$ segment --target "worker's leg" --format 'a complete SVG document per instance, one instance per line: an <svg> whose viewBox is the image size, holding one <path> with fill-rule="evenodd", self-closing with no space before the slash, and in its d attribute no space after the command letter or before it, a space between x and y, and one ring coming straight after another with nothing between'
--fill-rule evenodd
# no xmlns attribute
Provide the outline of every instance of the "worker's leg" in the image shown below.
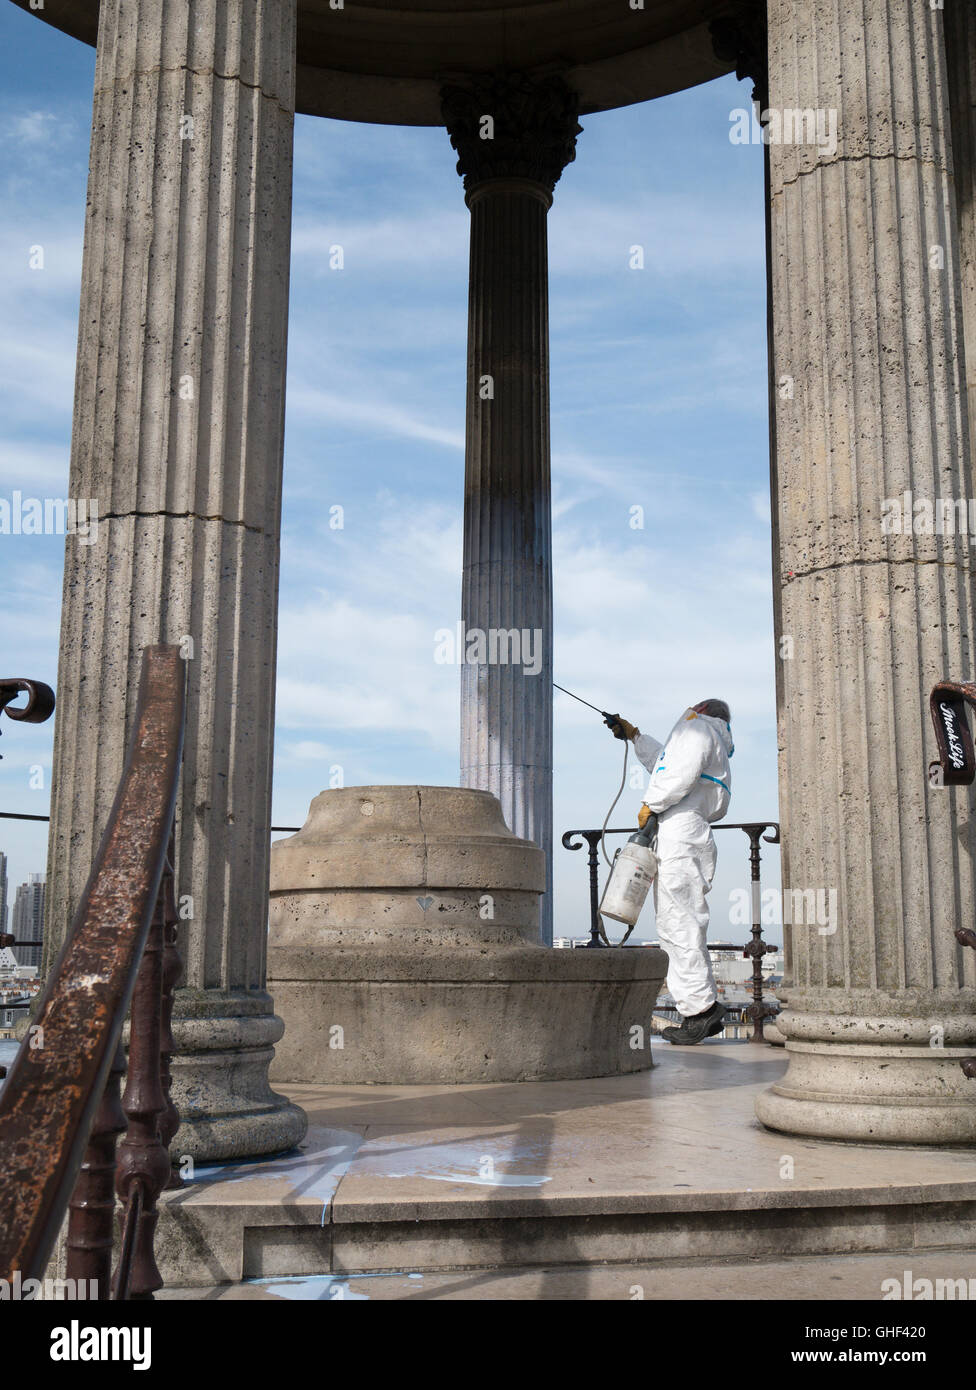
<svg viewBox="0 0 976 1390"><path fill-rule="evenodd" d="M659 836L658 851L660 861L654 892L658 939L669 954L668 989L680 1014L687 1017L703 1013L717 1000L717 992L706 942L709 917L706 896L711 887L716 861L714 842L710 834L705 844L680 842Z"/></svg>

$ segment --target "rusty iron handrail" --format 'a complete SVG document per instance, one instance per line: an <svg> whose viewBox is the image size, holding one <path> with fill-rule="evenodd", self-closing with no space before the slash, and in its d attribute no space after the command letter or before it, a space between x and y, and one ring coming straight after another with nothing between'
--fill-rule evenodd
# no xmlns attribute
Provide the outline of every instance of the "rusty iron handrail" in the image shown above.
<svg viewBox="0 0 976 1390"><path fill-rule="evenodd" d="M929 781L932 786L971 785L976 777L976 752L966 713L966 705L976 710L976 683L943 680L936 684L930 695L930 711L936 735L939 759L929 764ZM976 932L969 928L954 928L955 939L960 944L976 950ZM963 1073L970 1079L976 1079L976 1058L966 1058L959 1063Z"/></svg>
<svg viewBox="0 0 976 1390"><path fill-rule="evenodd" d="M760 840L773 844L780 843L779 824L774 822L714 824L712 830L743 830L749 838L753 920L750 942L733 948L741 951L744 958L752 960L752 1002L743 1012L752 1020L753 1032L748 1041L758 1043L764 1043L764 1021L777 1015L778 1009L764 1000L761 961L766 954L775 952L777 948L766 944L762 936L761 912ZM588 855L591 938L586 947L604 948L600 936L598 846L603 835L633 834L638 827L628 828L569 830L562 835L562 847L571 850L580 850L584 841L590 846ZM579 843L570 843L576 837L580 837Z"/></svg>
<svg viewBox="0 0 976 1390"><path fill-rule="evenodd" d="M122 1028L139 976L145 973L144 951L155 919L163 921L156 908L174 817L184 728L185 668L178 645L162 645L145 649L133 735L114 804L87 884L63 948L47 982L34 1023L21 1045L0 1096L0 1277L41 1278L85 1160L84 1181L90 1181L93 1128L103 1164L109 1161L103 1133L120 1122L112 1110L111 1072L117 1099ZM151 1198L136 1162L119 1181ZM129 1110L131 1135L133 1113L147 1122L148 1109L138 1097ZM141 1034L146 1024L134 1009L129 1032ZM99 1283L97 1297L108 1298L108 1289ZM113 1220L114 1201L104 1215ZM147 1136L136 1133L136 1146Z"/></svg>

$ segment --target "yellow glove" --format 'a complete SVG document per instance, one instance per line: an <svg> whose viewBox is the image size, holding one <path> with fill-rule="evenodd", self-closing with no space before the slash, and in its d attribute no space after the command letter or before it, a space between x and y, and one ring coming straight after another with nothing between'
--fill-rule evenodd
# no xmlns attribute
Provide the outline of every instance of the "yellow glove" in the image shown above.
<svg viewBox="0 0 976 1390"><path fill-rule="evenodd" d="M639 729L628 721L618 716L616 722L607 724L615 738L632 740L639 735Z"/></svg>
<svg viewBox="0 0 976 1390"><path fill-rule="evenodd" d="M640 829L644 828L652 813L649 807L646 803L642 803L638 815L638 825Z"/></svg>

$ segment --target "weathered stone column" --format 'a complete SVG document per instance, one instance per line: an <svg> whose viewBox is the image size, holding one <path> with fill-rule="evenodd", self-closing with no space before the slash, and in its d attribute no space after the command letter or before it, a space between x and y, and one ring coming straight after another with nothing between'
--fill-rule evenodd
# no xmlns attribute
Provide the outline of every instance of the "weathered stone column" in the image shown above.
<svg viewBox="0 0 976 1390"><path fill-rule="evenodd" d="M967 386L971 447L976 413L976 17L970 4L951 3L944 12L954 172L959 239Z"/></svg>
<svg viewBox="0 0 976 1390"><path fill-rule="evenodd" d="M972 553L967 535L934 533L923 506L972 495L942 13L914 0L881 0L869 6L816 6L769 0L770 107L822 113L823 142L771 143L773 305L781 607L781 793L789 853L789 972L781 1028L787 1039L789 1071L756 1105L760 1120L778 1130L833 1138L922 1143L970 1142L976 1138L976 1094L957 1063L976 1043L976 980L973 957L953 940L954 927L974 922L974 830L967 792L929 787L925 770L936 749L927 713L927 694L939 676L973 672ZM838 118L836 149L830 139L831 111Z"/></svg>
<svg viewBox="0 0 976 1390"><path fill-rule="evenodd" d="M296 0L101 0L71 462L70 496L97 499L97 543L67 542L54 765L46 949L57 951L81 893L115 793L134 711L142 648L157 641L184 642L188 675L188 718L176 847L185 972L175 1009L174 1097L184 1118L173 1149L205 1159L287 1149L304 1135L305 1115L269 1089L266 1071L282 1027L265 987L270 805L294 101Z"/></svg>
<svg viewBox="0 0 976 1390"><path fill-rule="evenodd" d="M545 851L547 885L541 908L542 942L552 942L552 599L547 220L555 182L575 154L578 99L560 77L502 74L448 85L442 93L442 108L471 211L462 618L466 640L461 656L461 785L489 791L499 798L506 823L516 836L534 841Z"/></svg>

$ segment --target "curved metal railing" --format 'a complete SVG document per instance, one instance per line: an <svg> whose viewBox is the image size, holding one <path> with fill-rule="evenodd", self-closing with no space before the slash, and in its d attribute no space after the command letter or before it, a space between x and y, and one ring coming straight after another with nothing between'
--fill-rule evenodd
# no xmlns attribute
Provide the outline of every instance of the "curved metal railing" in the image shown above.
<svg viewBox="0 0 976 1390"><path fill-rule="evenodd" d="M17 677L13 678L0 678L0 712L5 712L9 718L19 722L38 723L46 721L55 709L55 696L53 690L43 682ZM11 707L11 702L21 694L27 694L26 705Z"/></svg>
<svg viewBox="0 0 976 1390"><path fill-rule="evenodd" d="M741 950L743 957L752 961L752 1003L741 1011L754 1025L749 1042L764 1043L764 1023L778 1014L779 1008L763 999L764 984L761 966L765 954L776 952L777 947L766 944L763 939L760 908L761 898L761 863L760 840L773 844L780 844L780 827L776 821L714 824L712 830L741 830L748 836L750 844L750 865L753 920L750 941L734 949ZM588 844L589 889L591 936L588 947L601 948L599 903L600 899L598 846L604 835L633 834L637 827L625 828L568 830L562 836L562 847L571 850L580 850L584 841Z"/></svg>

